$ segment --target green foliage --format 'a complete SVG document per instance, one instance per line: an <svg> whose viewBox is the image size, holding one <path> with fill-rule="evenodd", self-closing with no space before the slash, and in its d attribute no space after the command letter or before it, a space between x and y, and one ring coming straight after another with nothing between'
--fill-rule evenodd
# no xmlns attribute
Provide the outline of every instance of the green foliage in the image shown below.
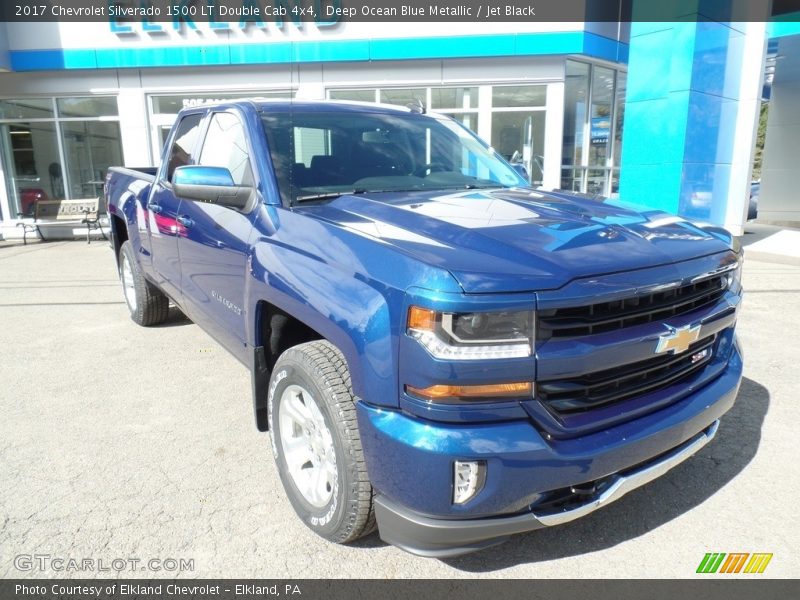
<svg viewBox="0 0 800 600"><path fill-rule="evenodd" d="M769 102L762 102L760 111L760 115L754 155L753 169L752 176L752 180L759 180L761 177L762 162L765 143L767 125L769 109Z"/></svg>

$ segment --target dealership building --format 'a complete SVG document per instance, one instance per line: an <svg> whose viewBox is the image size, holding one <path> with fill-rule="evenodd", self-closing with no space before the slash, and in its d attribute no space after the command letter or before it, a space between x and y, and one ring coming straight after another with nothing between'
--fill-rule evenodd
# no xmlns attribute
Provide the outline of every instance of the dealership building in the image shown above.
<svg viewBox="0 0 800 600"><path fill-rule="evenodd" d="M758 216L760 220L800 223L800 202L791 185L800 143L800 29L797 24L685 22L681 23L297 23L109 22L86 23L0 23L0 232L4 238L18 237L20 214L29 212L35 199L88 198L101 194L105 171L111 165L143 166L158 163L162 143L180 108L216 100L249 97L356 100L404 105L419 101L430 110L450 115L480 135L507 159L524 164L534 185L604 195L619 195L624 200L715 223L741 234L746 212L757 120L764 89L772 96Z"/></svg>

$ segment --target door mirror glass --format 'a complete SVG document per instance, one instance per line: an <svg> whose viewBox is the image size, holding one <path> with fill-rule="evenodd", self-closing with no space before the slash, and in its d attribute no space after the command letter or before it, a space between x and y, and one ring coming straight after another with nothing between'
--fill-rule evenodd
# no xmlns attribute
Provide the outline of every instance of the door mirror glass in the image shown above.
<svg viewBox="0 0 800 600"><path fill-rule="evenodd" d="M524 164L520 161L521 162L512 163L511 165L514 169L518 173L527 180L531 180L529 174Z"/></svg>
<svg viewBox="0 0 800 600"><path fill-rule="evenodd" d="M174 172L172 182L175 195L181 198L203 202L207 202L241 210L247 205L253 192L253 187L236 185L229 170L224 167L199 166L198 165L177 167Z"/></svg>

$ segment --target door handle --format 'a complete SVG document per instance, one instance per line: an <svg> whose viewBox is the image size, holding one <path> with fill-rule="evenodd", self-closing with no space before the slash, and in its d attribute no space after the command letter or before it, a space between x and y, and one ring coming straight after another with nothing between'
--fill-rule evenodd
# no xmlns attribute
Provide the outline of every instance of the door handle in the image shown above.
<svg viewBox="0 0 800 600"><path fill-rule="evenodd" d="M147 206L148 210L152 211L154 213L158 214L162 213L162 207L158 204L149 203Z"/></svg>
<svg viewBox="0 0 800 600"><path fill-rule="evenodd" d="M194 223L194 222L190 217L186 216L179 216L178 218L177 216L177 221L182 225L188 228L189 228L193 227Z"/></svg>

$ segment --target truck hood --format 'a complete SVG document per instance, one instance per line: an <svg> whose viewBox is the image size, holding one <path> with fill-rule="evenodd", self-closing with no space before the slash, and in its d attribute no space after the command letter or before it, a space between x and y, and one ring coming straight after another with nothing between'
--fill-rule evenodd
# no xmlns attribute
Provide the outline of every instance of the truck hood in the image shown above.
<svg viewBox="0 0 800 600"><path fill-rule="evenodd" d="M467 293L522 292L557 288L576 278L657 266L721 252L730 248L730 237L721 229L704 228L663 212L636 212L605 202L559 193L549 193L524 189L499 189L493 190L391 192L344 195L325 205L306 205L295 208L300 212L373 238L429 264L448 270Z"/></svg>

